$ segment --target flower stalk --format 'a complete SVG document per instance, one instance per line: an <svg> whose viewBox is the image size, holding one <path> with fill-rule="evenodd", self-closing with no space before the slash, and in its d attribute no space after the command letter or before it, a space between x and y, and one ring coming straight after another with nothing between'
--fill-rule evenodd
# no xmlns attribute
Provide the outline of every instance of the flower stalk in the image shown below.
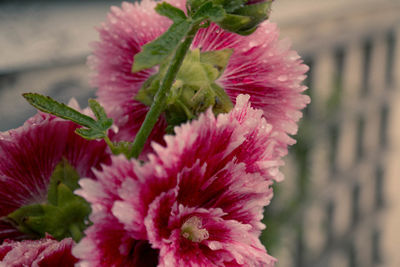
<svg viewBox="0 0 400 267"><path fill-rule="evenodd" d="M167 97L169 91L173 83L185 57L196 34L199 29L200 22L196 24L192 25L183 42L178 46L171 62L159 88L156 94L153 102L146 116L144 121L139 130L136 136L132 145L131 152L129 155L129 158L138 158L151 132L159 117L164 110Z"/></svg>

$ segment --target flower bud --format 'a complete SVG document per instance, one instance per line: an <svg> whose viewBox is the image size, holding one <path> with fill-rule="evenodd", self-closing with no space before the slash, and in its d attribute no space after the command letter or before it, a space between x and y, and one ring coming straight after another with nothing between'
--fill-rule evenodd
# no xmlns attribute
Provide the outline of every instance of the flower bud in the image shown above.
<svg viewBox="0 0 400 267"><path fill-rule="evenodd" d="M223 29L243 35L248 35L252 33L256 30L258 25L268 18L270 13L271 7L273 0L248 0L243 4L233 10L227 10L227 14L223 20L218 23ZM225 2L230 2L228 1L222 1Z"/></svg>
<svg viewBox="0 0 400 267"><path fill-rule="evenodd" d="M241 35L248 35L255 31L258 25L265 20L268 19L271 7L273 0L211 0L213 4L222 6L226 13L226 14L222 20L216 22L219 26L228 31L237 33ZM188 0L188 6L193 14L202 5L210 1L204 0Z"/></svg>

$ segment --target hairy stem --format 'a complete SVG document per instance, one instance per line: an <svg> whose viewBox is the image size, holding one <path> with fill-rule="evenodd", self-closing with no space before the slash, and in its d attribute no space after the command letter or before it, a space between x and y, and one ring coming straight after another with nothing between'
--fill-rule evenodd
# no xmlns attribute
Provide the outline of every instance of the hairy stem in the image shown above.
<svg viewBox="0 0 400 267"><path fill-rule="evenodd" d="M198 24L192 26L185 39L177 48L173 58L169 66L166 74L163 79L161 84L154 98L154 100L148 112L142 125L137 134L133 143L131 152L129 156L131 157L138 158L153 128L162 112L164 111L166 99L169 91L173 83L185 57L188 51L196 33L199 29Z"/></svg>

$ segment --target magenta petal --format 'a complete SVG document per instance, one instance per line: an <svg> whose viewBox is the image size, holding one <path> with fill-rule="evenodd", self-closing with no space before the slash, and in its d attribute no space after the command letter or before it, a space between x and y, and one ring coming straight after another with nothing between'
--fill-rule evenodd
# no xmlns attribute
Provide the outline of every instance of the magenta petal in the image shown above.
<svg viewBox="0 0 400 267"><path fill-rule="evenodd" d="M156 266L158 261L158 251L151 248L150 244L142 238L146 236L145 231L133 231L131 227L125 227L115 216L113 205L120 200L119 190L128 175L133 181L137 179L135 169L139 164L128 160L121 156L113 156L111 166L103 166L103 170L95 172L97 180L87 179L82 179L80 182L81 188L75 192L85 198L92 205L92 212L90 219L93 224L85 232L86 235L74 249L73 252L76 257L81 259L80 266ZM131 212L125 210L123 216L133 217ZM144 223L133 219L138 225Z"/></svg>
<svg viewBox="0 0 400 267"><path fill-rule="evenodd" d="M151 209L155 206L165 206L160 210L166 210L169 202L166 194L152 203L146 223L149 232L154 232L153 227L161 226L165 229L170 229L169 236L158 241L152 240L152 243L155 247L160 248L160 266L265 266L273 266L276 260L268 255L259 240L257 236L251 233L251 226L243 224L233 220L224 220L222 217L226 214L219 209L213 209L191 208L173 205L170 209L171 215L168 224L159 224L160 209ZM182 225L190 220L199 222L200 231L205 231L197 242L193 242L189 240L182 235Z"/></svg>
<svg viewBox="0 0 400 267"><path fill-rule="evenodd" d="M20 128L3 133L0 133L0 201L1 211L0 216L3 216L24 205L35 203L40 203L46 200L47 188L51 174L55 167L61 161L66 144L71 125L55 119L49 116L39 113L28 121Z"/></svg>
<svg viewBox="0 0 400 267"><path fill-rule="evenodd" d="M85 261L90 261L91 257L102 258L109 244L121 244L122 239L132 242L147 241L153 249L159 249L159 265L164 266L208 266L216 261L219 265L240 266L249 261L254 266L273 266L275 260L268 255L258 239L261 231L265 227L261 222L264 206L268 205L272 195L271 185L278 176L278 168L281 164L280 158L285 153L276 139L278 135L262 116L262 111L252 109L249 103L249 96L238 96L235 107L229 114L221 114L216 118L210 110L195 120L175 128L176 136L165 136L166 147L154 143L154 153L148 154L149 161L142 164L135 160L128 160L121 156L112 156L112 164L103 167L101 172L95 172L96 180L85 179L80 181L82 188L76 192L92 204L93 212L91 219L94 223L86 232L86 236L77 247L76 256ZM130 263L133 255L121 253L121 249L116 250L116 245L112 245L113 255L120 261L124 259ZM205 229L197 229L196 222L204 220ZM117 233L106 234L107 238L101 236L111 228ZM245 153L254 154L254 157L245 157ZM183 236L182 231L187 231L188 237Z"/></svg>
<svg viewBox="0 0 400 267"><path fill-rule="evenodd" d="M69 238L64 239L60 242L50 238L45 238L40 240L11 241L7 240L0 246L0 266L26 266L41 267L52 266L69 267L73 266L78 260L71 254L71 250L74 244L73 240Z"/></svg>
<svg viewBox="0 0 400 267"><path fill-rule="evenodd" d="M94 225L85 231L86 237L73 249L73 253L76 257L81 259L78 266L119 266L123 267L134 266L156 266L158 261L158 251L151 248L149 243L144 240L136 240L130 237L119 222L112 215L104 213L97 213L93 216L91 216Z"/></svg>
<svg viewBox="0 0 400 267"><path fill-rule="evenodd" d="M124 2L121 8L113 7L109 14L107 22L102 25L99 29L100 41L93 44L94 51L93 55L89 58L89 64L95 73L92 79L93 86L98 87L97 95L100 102L104 105L107 112L114 120L119 129L115 139L120 140L132 141L143 121L149 108L143 104L133 99L135 95L141 87L144 81L157 71L154 69L146 70L136 73L131 73L134 55L140 51L142 46L162 34L171 24L170 20L157 14L154 9L156 2L147 0L140 3L132 3ZM162 117L154 129L151 139L161 141L166 124Z"/></svg>
<svg viewBox="0 0 400 267"><path fill-rule="evenodd" d="M0 216L5 216L22 206L37 203L43 203L47 201L47 191L51 175L57 164L64 158L75 168L81 177L89 177L94 178L93 169L101 170L101 163L108 163L110 157L107 146L104 141L89 141L82 138L74 132L77 127L74 123L62 120L51 115L38 113L27 121L24 125L16 129L0 133ZM15 233L11 232L7 235L7 230L0 228L0 237L2 241L5 237L11 239Z"/></svg>
<svg viewBox="0 0 400 267"><path fill-rule="evenodd" d="M6 221L0 219L0 242L1 244L1 240L9 239L14 240L18 240L29 239L30 237L29 235L22 233L16 229L13 225Z"/></svg>
<svg viewBox="0 0 400 267"><path fill-rule="evenodd" d="M194 41L193 47L199 47L204 51L220 50L229 48L234 50L227 67L222 76L218 79L218 83L222 86L233 101L240 94L249 94L254 107L262 109L267 120L277 129L283 133L295 134L297 130L297 122L301 116L300 110L304 108L309 102L309 97L301 94L307 87L300 84L305 78L305 73L308 69L295 51L290 50L290 43L286 40L279 41L279 32L275 24L265 21L257 29L252 35L246 37L223 31L215 24L208 28L200 30Z"/></svg>
<svg viewBox="0 0 400 267"><path fill-rule="evenodd" d="M262 110L265 117L279 134L279 141L283 149L294 142L287 134L296 134L298 121L302 115L301 111L310 101L308 96L302 94L306 87L301 84L308 69L296 52L290 49L290 43L286 40L279 40L279 32L275 24L265 21L259 25L258 29L252 35L244 37L223 30L214 24L205 29L201 29L197 34L192 45L192 49L199 48L203 51L213 51L225 49L232 49L233 53L223 74L216 82L224 89L234 103L238 94L249 94L254 107ZM94 44L94 52L88 61L94 72L92 80L93 85L99 88L97 95L109 114L114 120L119 129L116 139L121 140L133 140L149 108L135 100L135 96L145 81L152 75L157 72L157 67L135 73L131 72L134 57L141 49L143 45L157 38L169 27L171 21L158 15L154 10L155 1L147 0L135 4L123 3L122 8L113 7L107 21L99 28L100 40ZM166 126L165 119L161 117L150 139L162 144L163 130ZM171 4L184 9L186 0L170 0ZM148 142L146 148L146 152L151 151Z"/></svg>

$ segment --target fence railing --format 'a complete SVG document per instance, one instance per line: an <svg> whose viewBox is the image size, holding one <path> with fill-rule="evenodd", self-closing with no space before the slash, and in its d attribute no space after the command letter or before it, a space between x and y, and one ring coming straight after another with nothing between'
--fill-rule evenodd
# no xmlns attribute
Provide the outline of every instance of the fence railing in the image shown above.
<svg viewBox="0 0 400 267"><path fill-rule="evenodd" d="M288 167L287 184L294 183L293 174L297 176L297 187L293 191L292 199L301 201L283 231L287 237L281 237L285 242L280 244L281 262L278 266L302 266L306 267L321 266L361 266L400 266L400 261L393 235L400 237L399 231L393 228L391 233L385 227L388 221L397 220L394 204L398 197L389 194L388 187L400 178L394 174L391 157L400 156L398 147L392 146L393 128L400 127L400 122L390 113L399 105L400 73L400 2L396 1L334 1L314 13L294 14L277 20L284 34L294 38L294 46L311 66L308 81L312 102L308 109L298 138L300 143L293 150L300 153L293 153ZM288 8L296 11L296 5L307 5L309 1L298 3L287 1ZM283 183L281 192L291 186ZM286 201L291 196L281 196ZM272 206L272 215L276 212Z"/></svg>

